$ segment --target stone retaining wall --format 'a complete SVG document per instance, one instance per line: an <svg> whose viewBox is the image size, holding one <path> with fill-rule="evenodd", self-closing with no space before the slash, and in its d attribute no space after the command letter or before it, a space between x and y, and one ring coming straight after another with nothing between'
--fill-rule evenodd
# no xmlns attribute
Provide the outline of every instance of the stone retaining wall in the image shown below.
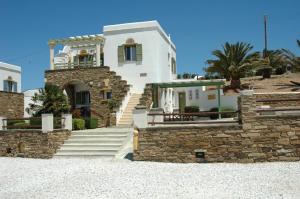
<svg viewBox="0 0 300 199"><path fill-rule="evenodd" d="M144 91L142 94L142 95L139 101L139 105L142 105L148 108L146 109L149 110L151 106L153 100L152 97L152 84L146 84Z"/></svg>
<svg viewBox="0 0 300 199"><path fill-rule="evenodd" d="M20 118L24 116L24 97L23 93L17 93L0 91L0 117L13 118Z"/></svg>
<svg viewBox="0 0 300 199"><path fill-rule="evenodd" d="M9 130L5 131L0 131L0 156L16 157L39 158L51 158L55 154L57 149L63 144L66 139L70 136L71 132L67 130L56 130L52 132L46 133L42 133L41 130Z"/></svg>
<svg viewBox="0 0 300 199"><path fill-rule="evenodd" d="M277 115L269 116L259 116L256 111L257 105L256 103L257 95L251 95L247 96L243 95L238 98L238 105L240 112L239 117L240 123L234 124L187 125L148 127L149 128L139 129L138 138L138 146L134 153L134 160L173 162L196 162L195 150L200 150L205 152L205 161L210 162L241 162L245 163L252 162L277 161L296 161L300 160L300 115L287 115L281 116Z"/></svg>
<svg viewBox="0 0 300 199"><path fill-rule="evenodd" d="M290 107L294 106L296 107L300 107L300 100L296 101L284 101L287 99L296 99L296 98L300 99L300 92L296 92L292 93L291 92L289 93L256 93L255 95L257 100L262 99L262 100L267 99L283 100L281 101L262 102L256 102L257 106L266 105L268 105L273 108Z"/></svg>

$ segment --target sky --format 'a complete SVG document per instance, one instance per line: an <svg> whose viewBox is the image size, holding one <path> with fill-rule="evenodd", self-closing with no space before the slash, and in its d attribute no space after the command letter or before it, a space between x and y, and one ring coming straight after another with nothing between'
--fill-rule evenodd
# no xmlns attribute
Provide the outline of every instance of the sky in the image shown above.
<svg viewBox="0 0 300 199"><path fill-rule="evenodd" d="M177 50L177 63L178 73L189 72L203 74L206 60L213 58L211 52L216 49L221 49L223 44L228 41L232 43L240 41L251 43L256 51L262 51L264 45L263 16L268 15L268 49L288 48L299 56L300 52L295 40L300 39L300 0L193 0L153 0L149 1L135 0L111 0L107 1L93 0L76 1L58 0L23 0L0 0L0 61L18 65L22 67L22 90L44 87L44 71L49 69L49 49L47 43L49 39L81 35L102 33L103 26L122 23L155 20L159 22L167 34L170 34Z"/></svg>

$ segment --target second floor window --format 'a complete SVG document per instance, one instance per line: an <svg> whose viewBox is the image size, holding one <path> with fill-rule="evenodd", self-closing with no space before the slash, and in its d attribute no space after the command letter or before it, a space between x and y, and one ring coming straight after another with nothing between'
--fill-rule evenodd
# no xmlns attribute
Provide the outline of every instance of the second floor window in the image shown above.
<svg viewBox="0 0 300 199"><path fill-rule="evenodd" d="M16 82L9 80L4 80L3 85L3 91L10 92L17 92L17 82Z"/></svg>
<svg viewBox="0 0 300 199"><path fill-rule="evenodd" d="M125 61L136 61L136 46L134 45L130 46L125 46Z"/></svg>

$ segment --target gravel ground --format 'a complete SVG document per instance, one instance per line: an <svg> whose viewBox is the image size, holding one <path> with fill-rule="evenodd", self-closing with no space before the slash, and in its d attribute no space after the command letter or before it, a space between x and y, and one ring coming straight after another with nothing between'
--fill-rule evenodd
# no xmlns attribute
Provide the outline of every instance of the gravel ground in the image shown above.
<svg viewBox="0 0 300 199"><path fill-rule="evenodd" d="M66 199L69 198L76 198L80 199L89 198L172 198L264 198L300 198L300 162L288 163L227 164L223 163L215 164L180 164L141 162L118 161L107 161L96 159L55 159L47 160L15 158L0 158L0 199L13 198L13 199L24 198L37 199L58 198Z"/></svg>

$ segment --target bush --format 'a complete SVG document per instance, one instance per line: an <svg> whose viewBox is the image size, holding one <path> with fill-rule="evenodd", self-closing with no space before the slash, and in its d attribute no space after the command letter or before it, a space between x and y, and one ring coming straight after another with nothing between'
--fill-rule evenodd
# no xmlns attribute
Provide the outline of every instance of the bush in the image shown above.
<svg viewBox="0 0 300 199"><path fill-rule="evenodd" d="M88 129L94 129L98 127L98 119L96 118L86 118L85 121L85 128Z"/></svg>
<svg viewBox="0 0 300 199"><path fill-rule="evenodd" d="M197 106L187 106L184 108L184 112L187 113L194 113L199 112L199 107Z"/></svg>
<svg viewBox="0 0 300 199"><path fill-rule="evenodd" d="M218 114L214 114L209 116L211 120L212 119L218 119ZM216 107L212 108L208 111L211 112L218 112L218 108Z"/></svg>
<svg viewBox="0 0 300 199"><path fill-rule="evenodd" d="M73 122L73 129L76 130L83 130L85 127L85 123L84 119L73 119L72 124Z"/></svg>
<svg viewBox="0 0 300 199"><path fill-rule="evenodd" d="M30 118L30 125L33 126L41 126L42 125L42 121L41 118Z"/></svg>
<svg viewBox="0 0 300 199"><path fill-rule="evenodd" d="M220 110L220 112L233 112L234 110L233 108L227 107L221 107ZM235 116L235 114L233 113L225 113L221 114L221 117L224 118L231 118ZM217 114L213 114L215 115L210 115L210 118L213 119L218 119L219 117L219 115ZM218 108L216 107L212 108L211 107L210 112L218 112Z"/></svg>
<svg viewBox="0 0 300 199"><path fill-rule="evenodd" d="M7 125L10 126L14 126L18 125L18 126L22 124L25 124L25 120L7 120Z"/></svg>
<svg viewBox="0 0 300 199"><path fill-rule="evenodd" d="M282 67L278 67L277 69L276 67L275 74L277 75L281 75L285 73L287 71Z"/></svg>
<svg viewBox="0 0 300 199"><path fill-rule="evenodd" d="M225 113L220 115L222 116L220 117L225 118L231 118L235 117L235 113ZM232 108L228 107L221 107L221 112L233 112L236 111Z"/></svg>

